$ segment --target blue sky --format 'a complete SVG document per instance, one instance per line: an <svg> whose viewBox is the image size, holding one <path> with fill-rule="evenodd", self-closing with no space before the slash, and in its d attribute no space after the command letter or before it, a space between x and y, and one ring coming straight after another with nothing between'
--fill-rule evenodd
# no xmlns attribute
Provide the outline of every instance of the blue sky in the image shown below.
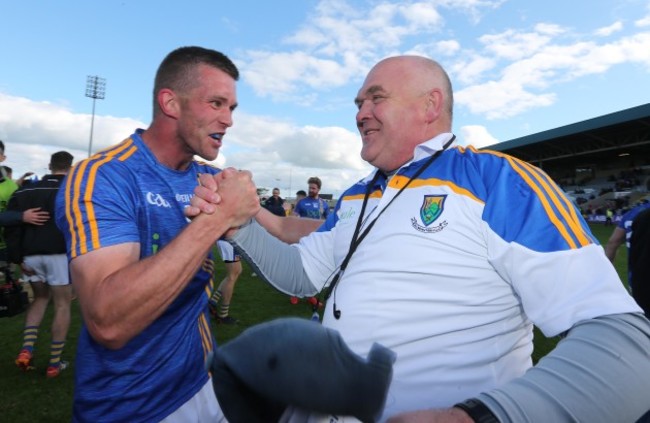
<svg viewBox="0 0 650 423"><path fill-rule="evenodd" d="M87 75L106 77L106 99L97 101L93 137L93 151L123 140L138 127L147 128L151 115L153 76L160 61L170 51L182 45L198 45L223 51L237 63L243 76L238 84L238 106L234 125L226 135L217 165L251 169L258 187L280 187L283 196L292 196L297 189L305 189L308 176L320 176L324 182L322 192L336 195L371 169L359 159L360 141L354 122L355 108L352 101L368 69L381 58L398 54L420 54L436 59L448 70L455 90L454 130L462 144L484 146L633 107L650 101L650 0L596 0L548 1L498 0L375 1L358 0L186 1L157 0L47 1L3 2L0 33L0 137L7 146L7 164L14 168L15 177L27 171L45 174L50 153L66 148L80 160L88 155L92 100L84 96Z"/></svg>

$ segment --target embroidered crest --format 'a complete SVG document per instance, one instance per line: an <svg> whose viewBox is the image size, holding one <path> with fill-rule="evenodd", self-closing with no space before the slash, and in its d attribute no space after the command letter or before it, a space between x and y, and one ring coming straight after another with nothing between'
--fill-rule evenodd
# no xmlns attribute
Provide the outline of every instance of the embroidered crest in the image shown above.
<svg viewBox="0 0 650 423"><path fill-rule="evenodd" d="M425 195L422 205L420 209L420 215L421 219L425 226L428 226L434 222L442 213L444 209L444 203L446 199L447 195Z"/></svg>
<svg viewBox="0 0 650 423"><path fill-rule="evenodd" d="M420 210L420 219L424 225L420 225L415 217L411 217L411 223L414 228L421 232L432 233L438 232L447 226L447 222L444 221L433 227L428 227L439 218L444 210L444 205L447 195L443 195L425 195Z"/></svg>

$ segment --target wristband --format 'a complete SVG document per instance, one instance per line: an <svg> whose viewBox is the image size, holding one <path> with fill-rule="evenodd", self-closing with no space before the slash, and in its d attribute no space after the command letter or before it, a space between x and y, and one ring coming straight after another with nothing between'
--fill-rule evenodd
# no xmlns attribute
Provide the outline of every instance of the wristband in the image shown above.
<svg viewBox="0 0 650 423"><path fill-rule="evenodd" d="M472 418L475 423L499 423L499 421L496 417L486 405L479 400L472 398L460 403L455 404L453 407L458 408L464 411Z"/></svg>

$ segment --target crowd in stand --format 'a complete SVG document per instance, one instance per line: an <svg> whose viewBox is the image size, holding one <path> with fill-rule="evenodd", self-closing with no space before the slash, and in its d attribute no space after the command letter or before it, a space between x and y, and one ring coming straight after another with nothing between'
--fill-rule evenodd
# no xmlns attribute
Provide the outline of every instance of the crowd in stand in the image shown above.
<svg viewBox="0 0 650 423"><path fill-rule="evenodd" d="M574 176L565 174L561 176L551 174L561 187L574 201L579 208L582 215L589 221L609 224L610 220L616 222L627 212L638 204L642 200L650 195L650 170L645 167L631 167L612 172L605 176L596 177L593 172L587 177L577 180Z"/></svg>

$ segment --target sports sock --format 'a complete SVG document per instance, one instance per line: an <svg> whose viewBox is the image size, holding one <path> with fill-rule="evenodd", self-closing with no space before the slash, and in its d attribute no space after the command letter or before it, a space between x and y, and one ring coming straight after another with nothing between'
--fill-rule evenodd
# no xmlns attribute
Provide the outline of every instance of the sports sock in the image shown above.
<svg viewBox="0 0 650 423"><path fill-rule="evenodd" d="M218 308L218 311L217 316L221 318L227 317L229 314L229 304L225 304L221 303Z"/></svg>
<svg viewBox="0 0 650 423"><path fill-rule="evenodd" d="M24 328L23 335L23 342L22 349L27 350L31 353L33 352L35 343L36 343L39 328L36 326L28 326Z"/></svg>
<svg viewBox="0 0 650 423"><path fill-rule="evenodd" d="M64 341L56 342L53 341L51 345L50 354L49 367L58 367L61 362L61 357L65 342Z"/></svg>
<svg viewBox="0 0 650 423"><path fill-rule="evenodd" d="M209 302L212 306L216 307L218 302L220 301L222 297L222 292L218 289L214 291L209 301Z"/></svg>

